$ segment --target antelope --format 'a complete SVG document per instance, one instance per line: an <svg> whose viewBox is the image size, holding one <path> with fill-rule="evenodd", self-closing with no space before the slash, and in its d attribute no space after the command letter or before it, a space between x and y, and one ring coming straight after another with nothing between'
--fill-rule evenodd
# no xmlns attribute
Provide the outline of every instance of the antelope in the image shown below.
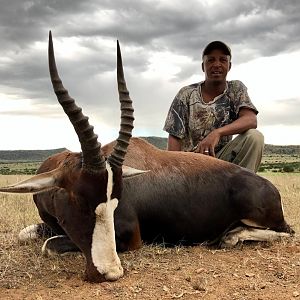
<svg viewBox="0 0 300 300"><path fill-rule="evenodd" d="M43 223L28 226L19 233L20 240L39 238L44 235L48 237L42 248L44 254L64 253L70 251L81 251L86 258L85 277L88 281L97 282L116 280L123 276L123 269L117 252L128 251L140 248L143 243L158 243L190 245L206 242L216 244L222 247L231 247L246 240L271 241L290 236L294 233L284 218L280 194L271 182L242 167L211 157L196 153L180 152L161 150L151 145L141 138L131 138L134 118L132 104L124 77L120 47L117 43L117 76L119 96L121 105L121 125L118 139L102 147L86 117L63 86L56 69L51 32L50 31L48 56L51 81L59 102L72 123L81 144L81 154L67 151L51 156L42 163L35 176L10 186L0 188L0 192L17 193L34 193L33 198Z"/></svg>

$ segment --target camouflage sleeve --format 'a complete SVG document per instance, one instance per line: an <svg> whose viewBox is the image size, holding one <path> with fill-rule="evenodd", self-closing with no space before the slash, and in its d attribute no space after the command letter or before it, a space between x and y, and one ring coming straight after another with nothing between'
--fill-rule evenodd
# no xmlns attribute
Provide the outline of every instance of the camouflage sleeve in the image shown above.
<svg viewBox="0 0 300 300"><path fill-rule="evenodd" d="M234 82L235 95L237 95L234 97L235 103L234 105L235 113L237 116L241 108L248 108L252 110L257 114L258 114L258 111L252 102L249 96L247 91L247 87L240 81L238 81L238 80Z"/></svg>
<svg viewBox="0 0 300 300"><path fill-rule="evenodd" d="M184 138L186 131L186 126L188 118L188 111L187 106L185 103L183 95L182 90L180 90L174 99L171 105L168 113L166 119L165 124L163 130L176 137L180 139Z"/></svg>

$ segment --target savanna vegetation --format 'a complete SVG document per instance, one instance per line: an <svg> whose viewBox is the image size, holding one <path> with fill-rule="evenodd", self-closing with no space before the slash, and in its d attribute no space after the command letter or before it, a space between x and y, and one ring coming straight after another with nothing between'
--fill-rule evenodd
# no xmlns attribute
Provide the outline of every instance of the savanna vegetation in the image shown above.
<svg viewBox="0 0 300 300"><path fill-rule="evenodd" d="M300 154L264 154L263 159L261 165L259 169L260 172L280 172L289 173L294 172L299 173L300 171Z"/></svg>
<svg viewBox="0 0 300 300"><path fill-rule="evenodd" d="M41 163L44 160L51 155L67 149L61 147L60 149L46 150L28 150L6 151L0 151L0 174L5 175L29 174L34 174ZM262 161L259 172L263 172L300 173L300 146L284 146L266 145ZM166 149L167 145L167 139L160 137L142 137L160 149Z"/></svg>
<svg viewBox="0 0 300 300"><path fill-rule="evenodd" d="M43 161L48 157L56 153L62 152L67 149L64 148L58 148L60 149L44 150L0 150L0 175L19 175L24 174L30 175L34 174L40 165L42 161Z"/></svg>

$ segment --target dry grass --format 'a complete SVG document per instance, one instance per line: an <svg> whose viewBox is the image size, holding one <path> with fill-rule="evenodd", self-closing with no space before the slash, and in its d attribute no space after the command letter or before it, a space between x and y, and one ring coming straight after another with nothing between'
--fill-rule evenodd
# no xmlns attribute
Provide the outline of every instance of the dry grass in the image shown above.
<svg viewBox="0 0 300 300"><path fill-rule="evenodd" d="M270 180L280 191L283 204L284 210L288 223L293 227L296 232L300 232L300 177L300 173L262 173L261 175Z"/></svg>
<svg viewBox="0 0 300 300"><path fill-rule="evenodd" d="M145 246L137 251L121 254L120 258L125 270L125 276L115 283L90 284L82 281L84 262L82 255L78 254L61 257L43 257L40 252L42 241L32 242L21 246L17 240L18 231L26 226L40 221L31 197L26 195L12 195L0 194L0 299L89 299L93 298L110 299L237 299L300 299L300 241L298 236L291 241L284 241L272 244L250 244L231 250L221 250L209 249L201 246L168 248L157 246ZM287 221L300 233L300 174L261 174L271 180L279 189L282 195ZM0 186L9 184L25 178L25 176L0 176Z"/></svg>
<svg viewBox="0 0 300 300"><path fill-rule="evenodd" d="M8 194L0 193L0 207L1 211L0 220L0 233L17 233L23 227L28 225L33 222L34 223L40 220L38 216L36 208L33 204L32 197L30 194L16 194L12 195ZM29 176L15 175L0 175L0 186L8 185L9 184L26 179Z"/></svg>

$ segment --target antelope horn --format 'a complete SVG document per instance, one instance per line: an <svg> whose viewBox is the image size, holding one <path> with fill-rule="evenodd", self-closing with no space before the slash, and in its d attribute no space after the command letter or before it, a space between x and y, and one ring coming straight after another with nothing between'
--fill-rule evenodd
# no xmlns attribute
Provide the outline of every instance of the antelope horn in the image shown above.
<svg viewBox="0 0 300 300"><path fill-rule="evenodd" d="M114 148L112 153L107 159L110 164L117 167L121 167L123 163L127 150L128 144L129 146L129 141L132 135L133 123L134 119L133 114L134 110L132 105L132 101L129 96L129 92L127 89L123 69L121 53L119 43L117 40L117 77L119 97L121 112L121 119L119 135L117 139L117 143Z"/></svg>
<svg viewBox="0 0 300 300"><path fill-rule="evenodd" d="M50 75L53 87L58 100L65 112L69 118L76 132L80 142L82 151L83 160L82 165L84 169L91 171L97 171L101 169L105 168L105 159L101 153L101 144L97 140L98 136L93 131L94 127L89 124L88 119L82 112L82 109L76 105L75 100L69 96L68 91L64 87L60 78L59 77L55 61L51 30L49 33L49 44L48 51L49 67Z"/></svg>

